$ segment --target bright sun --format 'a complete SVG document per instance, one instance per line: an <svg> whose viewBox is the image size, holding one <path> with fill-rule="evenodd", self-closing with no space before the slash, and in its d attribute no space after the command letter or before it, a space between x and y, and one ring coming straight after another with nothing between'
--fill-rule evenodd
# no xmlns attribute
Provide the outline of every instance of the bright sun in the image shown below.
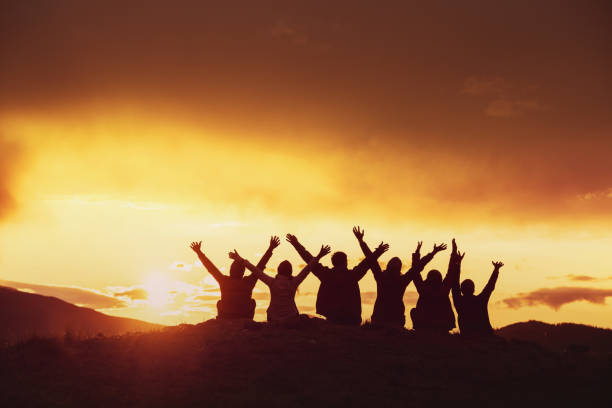
<svg viewBox="0 0 612 408"><path fill-rule="evenodd" d="M170 292L172 287L172 283L164 274L155 274L148 277L143 285L148 294L147 301L150 307L161 308L171 303L171 296Z"/></svg>

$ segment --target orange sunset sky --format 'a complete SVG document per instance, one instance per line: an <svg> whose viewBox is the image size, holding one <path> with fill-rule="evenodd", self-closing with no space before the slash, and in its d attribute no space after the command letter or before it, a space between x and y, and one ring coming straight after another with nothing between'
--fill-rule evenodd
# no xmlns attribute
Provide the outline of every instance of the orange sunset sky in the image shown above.
<svg viewBox="0 0 612 408"><path fill-rule="evenodd" d="M424 240L424 248L456 238L465 255L463 270L481 289L492 270L492 259L505 262L489 308L494 327L531 319L553 322L570 321L612 328L612 46L612 5L609 1L421 2L279 2L133 1L39 1L3 1L0 23L0 284L53 296L106 313L166 324L195 323L215 316L218 287L187 246L193 240L203 240L203 249L218 267L229 268L228 250L235 249L254 262L265 251L271 234L284 238L268 266L272 274L282 259L303 265L283 235L293 232L313 251L323 243L348 253L351 265L362 257L351 231L352 225L363 225L370 246L383 240L391 245L381 262L400 255L406 267L417 240ZM301 312L313 314L318 281L310 275L301 287L296 301ZM365 320L370 317L376 288L370 274L360 282ZM256 286L257 320L264 320L269 298L268 289L260 283ZM440 253L430 266L445 270L450 250ZM407 308L417 301L413 284L405 296Z"/></svg>

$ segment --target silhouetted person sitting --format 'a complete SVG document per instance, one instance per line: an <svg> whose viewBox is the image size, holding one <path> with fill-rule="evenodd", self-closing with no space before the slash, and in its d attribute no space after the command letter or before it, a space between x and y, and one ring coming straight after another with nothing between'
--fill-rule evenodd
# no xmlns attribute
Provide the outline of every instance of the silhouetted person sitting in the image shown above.
<svg viewBox="0 0 612 408"><path fill-rule="evenodd" d="M461 263L465 253L459 253L453 239L453 252L451 256L453 280L452 293L453 301L458 317L459 330L462 335L469 336L475 336L492 335L494 332L489 319L488 310L488 303L495 286L499 274L499 270L504 264L501 262L492 262L494 269L487 283L479 295L474 295L475 287L474 282L469 279L464 280L459 286L461 269Z"/></svg>
<svg viewBox="0 0 612 408"><path fill-rule="evenodd" d="M244 277L245 269L244 263L234 261L230 267L230 272L229 276L223 275L218 269L206 256L201 250L201 241L199 242L192 242L190 246L198 256L201 262L213 277L219 284L221 293L221 300L217 301L218 319L243 319L241 318L253 319L256 305L255 301L252 297L252 292L258 277L254 274ZM280 245L280 239L274 235L270 240L269 247L260 260L258 264L258 268L263 270L271 257L274 249Z"/></svg>
<svg viewBox="0 0 612 408"><path fill-rule="evenodd" d="M429 272L425 281L423 281L420 272L414 274L413 279L419 295L416 307L412 309L410 313L413 324L413 328L418 331L423 330L438 332L447 332L451 330L455 327L455 318L449 298L452 282L451 277L448 271L444 279L439 271L434 269ZM420 241L413 256L413 263L418 262L429 262L437 252L447 249L446 244L434 245L433 251L420 260L420 249L422 244Z"/></svg>
<svg viewBox="0 0 612 408"><path fill-rule="evenodd" d="M297 321L300 316L295 301L295 294L299 286L310 272L313 266L324 256L330 252L330 246L322 246L318 255L310 259L308 263L297 276L292 277L292 266L290 262L286 260L279 264L277 275L273 278L264 273L263 270L253 265L248 261L242 258L235 250L229 254L230 258L246 266L256 276L270 288L271 297L270 304L267 310L267 319L269 323L280 324L291 323Z"/></svg>
<svg viewBox="0 0 612 408"><path fill-rule="evenodd" d="M401 274L402 262L399 257L394 257L389 260L385 271L382 271L378 261L373 260L370 266L377 285L377 295L371 319L371 323L375 326L382 326L403 328L405 324L405 308L403 299L406 288L414 278L414 274L420 272L433 257L420 259L413 263L410 268L405 274ZM353 231L365 256L369 257L372 253L370 249L363 239L365 232L358 227L354 227Z"/></svg>
<svg viewBox="0 0 612 408"><path fill-rule="evenodd" d="M381 244L372 254L371 259L367 257L352 269L348 269L346 253L340 252L335 252L331 259L333 267L329 268L316 261L312 268L312 272L321 282L317 295L316 306L316 313L325 317L328 321L339 324L361 325L361 302L360 291L358 283L366 273L372 260L376 260L389 247ZM295 235L287 234L287 241L293 245L304 261L308 263L313 257L299 242Z"/></svg>

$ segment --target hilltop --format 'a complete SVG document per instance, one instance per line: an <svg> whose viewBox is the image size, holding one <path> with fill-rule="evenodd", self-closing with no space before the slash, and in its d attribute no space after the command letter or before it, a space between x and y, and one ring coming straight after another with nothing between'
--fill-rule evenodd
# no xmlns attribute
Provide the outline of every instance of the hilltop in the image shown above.
<svg viewBox="0 0 612 408"><path fill-rule="evenodd" d="M246 321L226 322L211 320L200 324L169 327L156 332L80 340L34 339L0 350L0 392L8 405L114 407L213 406L251 406L280 407L307 406L448 406L452 404L505 407L522 406L593 404L604 407L612 401L606 390L611 380L612 348L602 351L555 351L525 340L508 340L500 337L484 341L470 341L455 335L436 337L420 335L408 330L395 331L336 326L319 320L302 329L283 329Z"/></svg>
<svg viewBox="0 0 612 408"><path fill-rule="evenodd" d="M612 330L579 324L571 323L549 324L537 321L530 321L511 324L502 328L497 330L497 334L503 338L522 340L536 343L548 348L559 351L579 351L612 352Z"/></svg>
<svg viewBox="0 0 612 408"><path fill-rule="evenodd" d="M136 332L147 331L161 328L163 326L133 319L109 316L88 308L79 307L54 297L45 296L19 291L12 288L0 286L0 343L5 342L11 343L16 341L28 339L33 336L46 337L64 336L67 332L78 337L90 337L100 334L109 336L129 332Z"/></svg>

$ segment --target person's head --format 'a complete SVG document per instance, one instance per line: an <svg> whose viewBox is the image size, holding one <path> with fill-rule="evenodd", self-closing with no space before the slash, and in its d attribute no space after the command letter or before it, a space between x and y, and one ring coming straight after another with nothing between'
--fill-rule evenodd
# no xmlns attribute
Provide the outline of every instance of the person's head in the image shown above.
<svg viewBox="0 0 612 408"><path fill-rule="evenodd" d="M401 273L402 263L401 259L398 257L393 257L388 261L386 269L387 272L394 275L398 275Z"/></svg>
<svg viewBox="0 0 612 408"><path fill-rule="evenodd" d="M470 296L474 294L475 288L474 282L470 279L465 279L461 284L460 288L463 295Z"/></svg>
<svg viewBox="0 0 612 408"><path fill-rule="evenodd" d="M291 277L292 275L292 265L289 261L285 260L284 259L279 265L277 269L277 273L282 276Z"/></svg>
<svg viewBox="0 0 612 408"><path fill-rule="evenodd" d="M245 266L243 262L235 261L231 263L230 270L230 277L235 278L241 278L244 276L245 270Z"/></svg>
<svg viewBox="0 0 612 408"><path fill-rule="evenodd" d="M427 286L433 289L439 289L442 285L442 275L440 271L433 269L428 272L425 282Z"/></svg>
<svg viewBox="0 0 612 408"><path fill-rule="evenodd" d="M335 268L342 269L347 269L347 255L343 252L336 252L332 255L331 260L332 264Z"/></svg>

